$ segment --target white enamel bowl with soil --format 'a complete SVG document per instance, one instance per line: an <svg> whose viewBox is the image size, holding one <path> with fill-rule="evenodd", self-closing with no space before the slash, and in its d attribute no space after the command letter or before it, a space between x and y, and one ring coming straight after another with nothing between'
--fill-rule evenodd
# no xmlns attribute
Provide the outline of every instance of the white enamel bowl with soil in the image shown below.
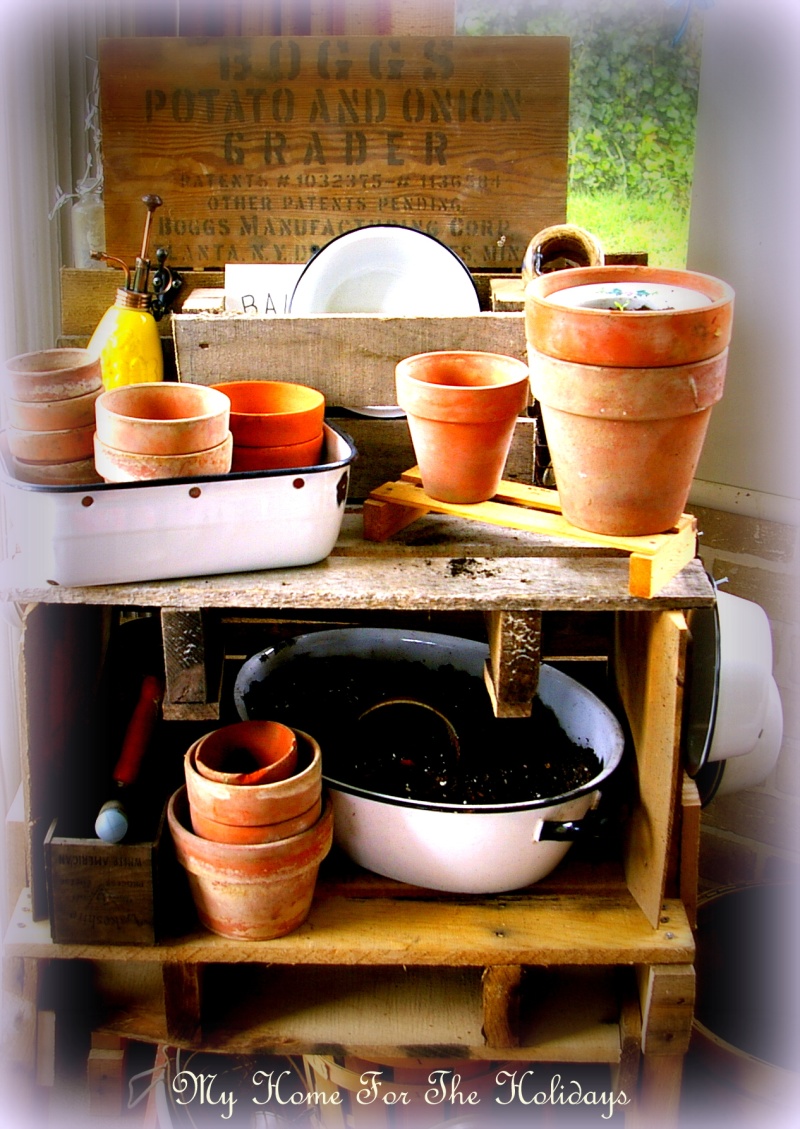
<svg viewBox="0 0 800 1129"><path fill-rule="evenodd" d="M567 853L571 842L547 837L565 831L563 825L578 822L600 801L600 788L621 761L625 739L617 718L593 693L572 678L545 664L541 669L538 698L554 712L568 738L577 746L592 748L602 768L581 787L550 797L503 803L470 804L442 803L407 798L361 787L357 779L340 779L327 768L323 743L323 777L333 801L336 843L359 865L390 878L430 889L476 894L508 891L528 886L549 874ZM258 709L258 697L276 670L302 657L339 655L420 662L437 671L449 666L481 680L489 649L482 643L434 633L360 628L316 632L254 656L245 663L237 678L234 695L240 717Z"/></svg>

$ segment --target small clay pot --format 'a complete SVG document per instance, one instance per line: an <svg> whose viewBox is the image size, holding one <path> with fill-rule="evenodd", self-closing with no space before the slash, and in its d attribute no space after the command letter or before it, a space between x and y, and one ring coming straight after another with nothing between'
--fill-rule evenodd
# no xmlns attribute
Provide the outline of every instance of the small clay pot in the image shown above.
<svg viewBox="0 0 800 1129"><path fill-rule="evenodd" d="M322 434L326 398L317 390L294 382L257 381L237 381L212 385L230 399L230 426L236 447L265 447L286 446L311 442Z"/></svg>
<svg viewBox="0 0 800 1129"><path fill-rule="evenodd" d="M416 355L401 360L396 367L397 403L405 410L410 434L425 491L433 498L450 503L477 503L491 498L498 490L518 417L529 401L528 368L524 362L513 357L477 351L441 351Z"/></svg>
<svg viewBox="0 0 800 1129"><path fill-rule="evenodd" d="M228 474L231 468L233 444L230 432L227 437L222 443L208 450L187 454L163 455L148 455L121 451L108 447L95 434L94 445L96 467L106 482L117 482L164 479Z"/></svg>
<svg viewBox="0 0 800 1129"><path fill-rule="evenodd" d="M258 470L301 468L316 465L321 459L324 435L321 433L311 441L282 446L252 447L234 445L232 459L232 470L244 472Z"/></svg>
<svg viewBox="0 0 800 1129"><path fill-rule="evenodd" d="M58 348L31 352L13 357L5 362L4 382L9 396L19 401L42 401L66 399L85 395L102 387L101 365L99 359L92 359L87 350L79 348Z"/></svg>
<svg viewBox="0 0 800 1129"><path fill-rule="evenodd" d="M313 825L299 834L272 842L255 844L220 843L195 835L190 829L186 788L181 788L169 799L168 822L175 846L177 859L187 872L190 888L201 923L212 932L233 939L264 940L285 935L300 926L310 911L320 864L332 846L333 818L331 802L327 799L322 815Z"/></svg>
<svg viewBox="0 0 800 1129"><path fill-rule="evenodd" d="M58 463L68 463L92 457L95 426L92 422L86 426L54 431L30 431L9 427L6 432L9 449L14 456L27 462L51 464Z"/></svg>
<svg viewBox="0 0 800 1129"><path fill-rule="evenodd" d="M155 382L128 385L106 391L98 399L96 409L97 432L101 442L116 450L147 455L167 455L190 454L215 448L225 441L229 430L230 400L213 388L191 383Z"/></svg>
<svg viewBox="0 0 800 1129"><path fill-rule="evenodd" d="M297 740L294 731L281 723L273 721L243 721L222 727L207 734L195 743L193 764L198 773L208 779L232 785L246 786L282 780L295 773L297 762Z"/></svg>
<svg viewBox="0 0 800 1129"><path fill-rule="evenodd" d="M95 404L103 389L98 388L83 395L60 400L22 401L6 398L6 407L9 425L22 430L49 432L81 427L95 423Z"/></svg>
<svg viewBox="0 0 800 1129"><path fill-rule="evenodd" d="M192 811L219 824L255 827L281 823L307 813L321 793L321 753L319 745L311 736L293 729L297 740L297 770L285 779L261 784L252 784L246 787L208 779L200 774L195 766L196 742L187 751L184 758L184 771L189 803Z"/></svg>
<svg viewBox="0 0 800 1129"><path fill-rule="evenodd" d="M57 464L31 463L13 457L12 462L14 476L20 481L35 485L48 485L55 486L100 484L103 480L102 476L97 472L94 459L86 459Z"/></svg>

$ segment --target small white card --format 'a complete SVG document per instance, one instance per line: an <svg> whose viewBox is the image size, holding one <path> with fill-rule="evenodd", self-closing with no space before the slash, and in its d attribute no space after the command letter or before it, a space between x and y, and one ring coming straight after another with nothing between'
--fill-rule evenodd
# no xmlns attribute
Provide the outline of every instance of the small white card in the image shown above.
<svg viewBox="0 0 800 1129"><path fill-rule="evenodd" d="M272 316L284 316L288 314L294 287L303 269L303 264L225 264L225 311Z"/></svg>

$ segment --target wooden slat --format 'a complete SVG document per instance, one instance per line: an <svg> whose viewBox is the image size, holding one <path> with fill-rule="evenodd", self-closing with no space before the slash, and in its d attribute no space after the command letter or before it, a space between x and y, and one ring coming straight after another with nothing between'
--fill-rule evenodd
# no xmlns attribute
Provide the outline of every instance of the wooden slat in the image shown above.
<svg viewBox="0 0 800 1129"><path fill-rule="evenodd" d="M162 973L164 988L164 1000L167 1032L170 1041L191 1043L198 1037L201 1027L201 994L203 969L199 965L167 960L162 964Z"/></svg>
<svg viewBox="0 0 800 1129"><path fill-rule="evenodd" d="M617 685L628 718L638 766L639 803L632 813L626 829L625 865L629 888L655 928L660 922L676 801L680 752L680 723L688 630L684 616L679 611L667 611L644 615L623 614L618 617L614 663Z"/></svg>
<svg viewBox="0 0 800 1129"><path fill-rule="evenodd" d="M522 967L514 965L488 966L482 974L482 992L483 1032L486 1043L489 1047L506 1048L519 1045L519 997L522 978Z"/></svg>
<svg viewBox="0 0 800 1129"><path fill-rule="evenodd" d="M696 928L697 917L699 875L699 861L702 809L702 803L696 783L684 771L682 779L680 817L681 821L680 836L679 892L692 928Z"/></svg>
<svg viewBox="0 0 800 1129"><path fill-rule="evenodd" d="M217 720L220 716L222 660L217 617L204 609L165 609L161 610L162 641L165 666L166 688L162 709L165 720Z"/></svg>
<svg viewBox="0 0 800 1129"><path fill-rule="evenodd" d="M487 615L490 656L487 662L484 677L495 715L500 718L530 717L532 701L537 691L541 658L541 638L542 626L541 613L537 611L525 612L495 611Z"/></svg>

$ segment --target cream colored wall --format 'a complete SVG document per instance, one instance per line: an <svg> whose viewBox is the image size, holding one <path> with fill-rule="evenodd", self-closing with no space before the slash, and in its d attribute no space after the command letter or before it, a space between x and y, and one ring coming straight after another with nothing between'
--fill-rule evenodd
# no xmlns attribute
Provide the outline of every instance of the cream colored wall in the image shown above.
<svg viewBox="0 0 800 1129"><path fill-rule="evenodd" d="M800 497L800 319L785 270L791 270L800 249L800 66L800 6L793 0L719 0L704 13L703 51L698 110L694 183L687 266L727 280L737 293L724 401L715 410L697 477L778 496Z"/></svg>
<svg viewBox="0 0 800 1129"><path fill-rule="evenodd" d="M762 605L772 626L775 678L779 686L784 714L784 743L775 773L760 787L712 800L704 810L701 861L702 885L711 887L793 875L800 883L800 614L800 507L794 500L800 496L800 323L786 280L800 250L800 67L800 9L795 0L719 0L705 12L694 189L687 266L726 279L736 290L734 326L724 398L714 411L690 506L700 519L702 557L714 578L728 577L726 590Z"/></svg>

